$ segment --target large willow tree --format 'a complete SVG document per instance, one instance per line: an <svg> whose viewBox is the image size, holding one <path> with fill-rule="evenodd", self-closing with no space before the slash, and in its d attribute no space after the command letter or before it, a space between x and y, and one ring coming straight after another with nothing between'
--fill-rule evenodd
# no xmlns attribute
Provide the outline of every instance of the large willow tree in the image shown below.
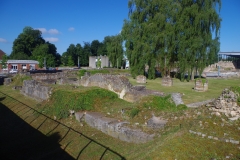
<svg viewBox="0 0 240 160"><path fill-rule="evenodd" d="M198 68L199 72L201 73L206 65L215 59L219 46L218 38L219 39L220 18L216 9L220 9L221 0L129 0L128 7L129 5L129 20L125 20L123 25L122 34L126 43L125 42L127 56L130 62L131 72L133 76L144 73L145 65L149 65L148 76L150 79L155 78L155 66L160 65L163 75L169 74L170 69L174 67L175 63L179 65L181 75L183 76L186 71L192 72L194 68Z"/></svg>
<svg viewBox="0 0 240 160"><path fill-rule="evenodd" d="M123 51L122 42L123 42L122 37L121 35L117 35L113 36L109 36L105 39L109 39L108 40L106 43L107 54L108 54L109 60L111 63L113 68L114 67L118 67L122 66L123 55Z"/></svg>

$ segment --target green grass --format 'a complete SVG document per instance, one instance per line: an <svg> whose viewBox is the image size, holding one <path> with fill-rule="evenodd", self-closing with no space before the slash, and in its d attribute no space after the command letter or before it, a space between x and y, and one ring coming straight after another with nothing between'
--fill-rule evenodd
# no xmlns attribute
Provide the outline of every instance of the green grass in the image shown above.
<svg viewBox="0 0 240 160"><path fill-rule="evenodd" d="M22 86L24 80L29 80L33 79L29 76L17 74L18 75L15 75L12 79L12 84L10 85L21 86Z"/></svg>
<svg viewBox="0 0 240 160"><path fill-rule="evenodd" d="M149 96L136 103L130 103L114 97L111 98L111 93L103 91L96 87L79 87L73 89L71 85L52 85L57 94L49 100L39 103L20 94L19 91L12 90L10 86L0 86L0 90L42 112L45 105L53 107L60 106L66 106L69 102L69 106L75 106L78 102L73 103L69 101L72 97L79 100L87 94L92 98L93 97L94 101L86 101L92 104L89 105L93 111L102 112L106 116L128 121L132 124L139 123L139 128L143 129L143 131L156 134L155 140L142 144L136 144L124 142L112 137L108 136L100 131L90 127L85 124L82 128L77 121L72 117L63 118L58 121L63 123L72 128L94 139L99 143L104 145L117 152L127 159L203 159L226 159L226 155L231 157L228 159L240 159L240 153L239 145L208 139L189 133L189 130L191 130L220 138L232 139L240 141L240 136L239 132L240 124L240 120L234 122L230 121L223 115L219 117L211 115L207 107L203 106L198 108L187 109L185 104L177 107L173 105L168 97L163 97ZM224 88L232 86L234 91L239 92L239 79L208 79L209 89L207 92L196 92L192 90L194 86L195 81L189 82L181 82L174 78L173 87L167 87L161 86L161 79L147 80L146 88L161 91L166 93L179 92L183 94L183 99L185 103L192 103L218 97ZM66 135L67 129L62 126L58 126L55 131L64 139L58 143L72 156L76 158L80 150L85 149L79 159L99 159L99 152L104 152L103 148L95 143L91 143L85 148L84 148L90 141L82 136L78 136L71 132ZM164 129L156 130L150 130L143 126L152 115L152 113L168 121ZM7 98L0 102L7 105L21 117L29 116L28 122L32 121L31 116L36 116L36 114L32 114L28 112L24 116L25 110L21 111L21 104L12 103ZM47 134L50 130L56 126L55 122L47 120L39 129L42 133ZM114 154L107 151L107 155L102 159L119 159ZM37 127L45 120L40 117L31 124ZM107 94L99 97L93 91L99 94L103 92ZM121 109L125 109L126 113L123 117L121 114ZM131 84L136 84L135 79L130 78ZM49 117L54 117L51 113Z"/></svg>
<svg viewBox="0 0 240 160"><path fill-rule="evenodd" d="M59 119L63 118L67 118L69 115L69 110L81 111L88 110L93 110L97 102L97 105L101 105L106 101L113 101L119 98L117 96L115 93L102 89L93 89L82 92L62 90L59 90L59 89L54 91L50 99L51 103L47 103L43 109L47 114L55 116Z"/></svg>
<svg viewBox="0 0 240 160"><path fill-rule="evenodd" d="M161 78L158 78L154 80L147 80L147 83L145 84L147 89L150 89L164 92L165 93L171 93L178 92L183 94L182 98L185 104L189 104L191 103L198 102L215 98L217 98L220 94L224 88L228 88L232 86L239 86L239 84L240 80L238 78L226 79L215 79L211 78L207 79L208 81L208 91L204 92L197 92L193 90L195 83L195 81L186 82L188 81L181 82L179 79L173 79L173 86L171 87L162 86L161 83ZM136 80L132 78L128 78L133 85L137 85Z"/></svg>

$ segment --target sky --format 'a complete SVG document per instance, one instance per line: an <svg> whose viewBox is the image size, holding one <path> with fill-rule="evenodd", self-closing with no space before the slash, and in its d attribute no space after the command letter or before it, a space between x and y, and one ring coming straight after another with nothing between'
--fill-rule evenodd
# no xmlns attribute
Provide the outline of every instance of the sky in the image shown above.
<svg viewBox="0 0 240 160"><path fill-rule="evenodd" d="M80 43L82 46L84 42L91 42L98 39L101 43L105 37L119 34L123 25L124 19L128 19L128 0L0 0L0 49L9 55L11 54L12 50L13 42L23 30L24 27L29 26L35 29L38 29L42 31L42 37L47 41L54 44L57 48L57 52L61 54L66 51L70 44L75 44ZM222 7L220 12L220 16L222 19L220 33L220 51L225 52L231 51L240 52L240 0L222 0Z"/></svg>

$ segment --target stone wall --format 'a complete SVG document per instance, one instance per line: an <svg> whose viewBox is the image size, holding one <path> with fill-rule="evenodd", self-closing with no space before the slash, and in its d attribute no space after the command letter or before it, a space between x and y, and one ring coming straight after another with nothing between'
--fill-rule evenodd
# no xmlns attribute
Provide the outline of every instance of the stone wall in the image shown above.
<svg viewBox="0 0 240 160"><path fill-rule="evenodd" d="M31 74L32 79L38 81L46 80L49 79L56 80L62 77L64 77L64 76L63 72L59 72L55 73L39 73Z"/></svg>
<svg viewBox="0 0 240 160"><path fill-rule="evenodd" d="M203 72L207 72L216 71L218 70L218 66L220 66L220 69L221 71L228 70L226 71L233 70L237 69L237 64L238 66L237 62L229 61L220 61L217 63L213 63L215 64L209 65L209 66L205 68Z"/></svg>
<svg viewBox="0 0 240 160"><path fill-rule="evenodd" d="M22 93L27 96L31 97L37 100L46 100L50 97L52 89L51 88L51 87L41 85L40 83L35 80L24 80L21 92Z"/></svg>
<svg viewBox="0 0 240 160"><path fill-rule="evenodd" d="M75 115L76 119L81 122L81 121L85 121L88 125L101 131L106 134L119 139L123 141L137 143L144 143L148 141L153 139L154 135L155 134L150 134L152 135L143 132L139 129L133 129L126 126L127 123L128 125L128 122L121 122L116 119L112 118L105 117L103 114L95 112L85 112L87 113L80 112L76 112Z"/></svg>
<svg viewBox="0 0 240 160"><path fill-rule="evenodd" d="M83 86L97 86L101 88L107 89L117 94L118 94L119 98L123 99L129 102L135 102L139 100L143 97L145 96L152 95L163 96L164 94L163 92L159 92L145 89L144 87L137 87L132 86L128 79L125 76L121 75L100 74L99 74L94 74L96 75L88 76L83 76L81 80L80 79L80 84Z"/></svg>

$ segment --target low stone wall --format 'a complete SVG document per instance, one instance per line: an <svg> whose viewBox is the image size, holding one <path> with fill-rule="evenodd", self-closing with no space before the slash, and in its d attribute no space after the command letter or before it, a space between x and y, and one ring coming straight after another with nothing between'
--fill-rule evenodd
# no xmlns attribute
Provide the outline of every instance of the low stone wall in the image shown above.
<svg viewBox="0 0 240 160"><path fill-rule="evenodd" d="M37 100L46 100L50 97L52 89L51 88L51 87L41 85L40 83L35 80L24 80L21 92L22 93L27 96L31 97Z"/></svg>
<svg viewBox="0 0 240 160"><path fill-rule="evenodd" d="M55 73L39 73L31 74L32 79L35 80L40 81L50 79L56 80L65 76L64 75L62 72L57 72Z"/></svg>
<svg viewBox="0 0 240 160"><path fill-rule="evenodd" d="M145 89L144 87L136 87L132 86L128 79L125 76L121 75L100 74L99 74L94 74L96 75L88 76L83 76L80 81L80 84L83 86L97 86L101 88L107 89L117 94L118 94L119 98L123 99L129 102L135 102L141 99L142 97L150 95L164 96L164 93L162 92L154 91Z"/></svg>
<svg viewBox="0 0 240 160"><path fill-rule="evenodd" d="M88 125L101 131L106 134L119 139L123 141L137 143L144 143L148 141L153 139L154 135L155 134L149 134L145 133L138 129L132 129L124 125L129 122L119 122L117 119L105 117L103 114L95 112L85 112L87 113L80 112L76 112L75 115L77 120L80 121L84 120Z"/></svg>

